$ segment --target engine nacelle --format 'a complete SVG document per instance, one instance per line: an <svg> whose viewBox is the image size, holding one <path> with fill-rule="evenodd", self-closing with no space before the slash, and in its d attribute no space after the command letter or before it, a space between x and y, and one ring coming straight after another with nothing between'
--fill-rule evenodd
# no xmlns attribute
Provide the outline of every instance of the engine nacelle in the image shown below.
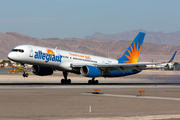
<svg viewBox="0 0 180 120"><path fill-rule="evenodd" d="M96 67L91 66L87 65L86 66L82 66L80 69L80 72L83 76L88 77L97 77L101 75L101 70Z"/></svg>
<svg viewBox="0 0 180 120"><path fill-rule="evenodd" d="M33 72L32 70L33 74L41 76L52 75L53 73L53 69L48 67L39 66L35 65L33 65L32 68Z"/></svg>

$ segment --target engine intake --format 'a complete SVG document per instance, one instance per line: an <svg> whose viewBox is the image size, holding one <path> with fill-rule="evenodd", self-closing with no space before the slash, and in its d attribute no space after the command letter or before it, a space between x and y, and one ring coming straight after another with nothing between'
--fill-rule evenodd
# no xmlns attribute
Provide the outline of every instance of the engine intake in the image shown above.
<svg viewBox="0 0 180 120"><path fill-rule="evenodd" d="M96 67L91 66L87 65L86 66L82 66L80 69L80 72L83 76L88 77L99 77L101 74L101 70Z"/></svg>
<svg viewBox="0 0 180 120"><path fill-rule="evenodd" d="M39 66L35 65L33 65L32 68L33 72L32 70L33 74L41 76L52 75L53 73L53 69L48 67Z"/></svg>

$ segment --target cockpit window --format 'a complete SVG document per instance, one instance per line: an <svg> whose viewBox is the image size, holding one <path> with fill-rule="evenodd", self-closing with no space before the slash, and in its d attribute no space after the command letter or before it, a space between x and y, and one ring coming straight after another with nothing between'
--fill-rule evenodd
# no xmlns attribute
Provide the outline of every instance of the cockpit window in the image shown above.
<svg viewBox="0 0 180 120"><path fill-rule="evenodd" d="M19 52L23 53L25 51L22 49L12 49L11 52Z"/></svg>
<svg viewBox="0 0 180 120"><path fill-rule="evenodd" d="M19 48L19 52L24 52L24 50L20 49Z"/></svg>

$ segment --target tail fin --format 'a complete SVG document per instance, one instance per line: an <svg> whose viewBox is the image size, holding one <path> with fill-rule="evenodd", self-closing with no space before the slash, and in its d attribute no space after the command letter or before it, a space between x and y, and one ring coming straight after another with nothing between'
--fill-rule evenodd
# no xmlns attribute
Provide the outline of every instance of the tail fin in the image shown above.
<svg viewBox="0 0 180 120"><path fill-rule="evenodd" d="M168 63L173 62L175 56L177 51L175 51L175 52L171 59L170 58L170 62L169 60Z"/></svg>
<svg viewBox="0 0 180 120"><path fill-rule="evenodd" d="M139 32L139 33L134 40L130 45L123 55L119 60L118 58L118 63L137 63L140 52L143 44L144 36L145 38L145 33L141 32Z"/></svg>

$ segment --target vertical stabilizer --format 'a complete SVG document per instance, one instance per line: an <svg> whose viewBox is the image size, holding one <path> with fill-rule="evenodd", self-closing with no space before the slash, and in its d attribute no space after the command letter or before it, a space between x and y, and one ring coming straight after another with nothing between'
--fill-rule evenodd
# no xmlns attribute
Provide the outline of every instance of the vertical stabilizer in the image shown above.
<svg viewBox="0 0 180 120"><path fill-rule="evenodd" d="M134 40L130 45L126 51L125 52L119 60L118 58L118 63L137 63L140 52L143 44L144 36L145 38L145 33L141 32L139 32L139 33Z"/></svg>
<svg viewBox="0 0 180 120"><path fill-rule="evenodd" d="M170 62L169 60L168 63L173 62L175 56L177 52L176 50L175 52L171 59L170 58Z"/></svg>

